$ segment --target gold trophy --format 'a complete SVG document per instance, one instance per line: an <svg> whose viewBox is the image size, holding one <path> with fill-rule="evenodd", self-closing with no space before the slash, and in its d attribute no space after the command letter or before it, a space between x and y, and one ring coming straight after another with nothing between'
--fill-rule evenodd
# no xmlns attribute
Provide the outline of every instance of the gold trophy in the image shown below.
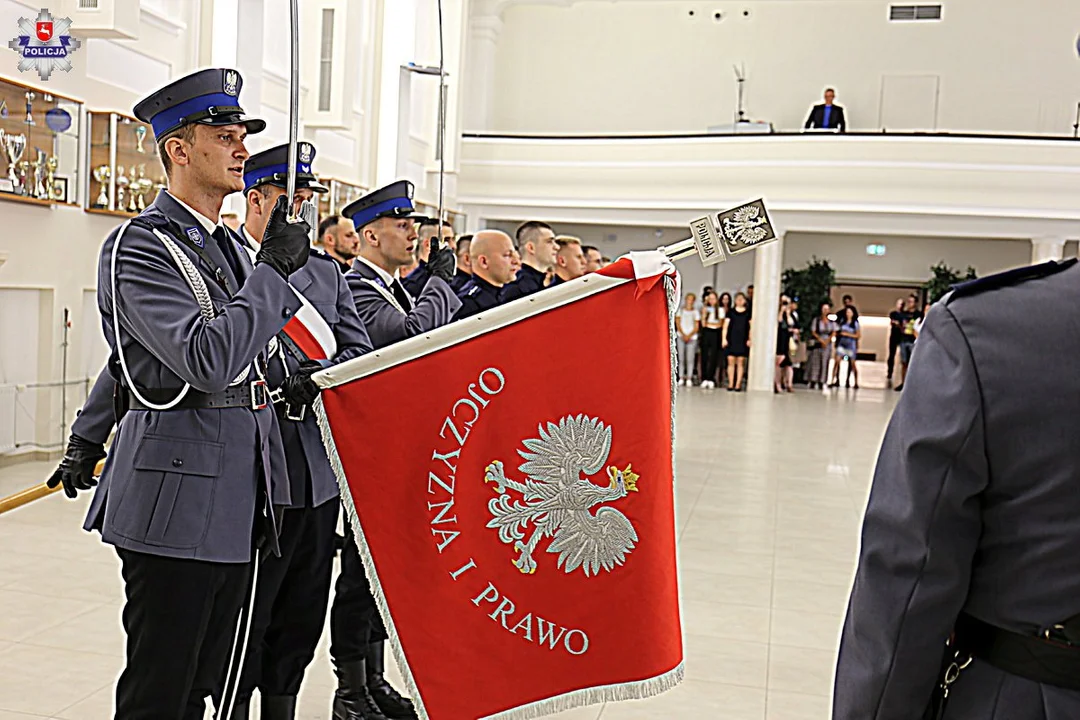
<svg viewBox="0 0 1080 720"><path fill-rule="evenodd" d="M116 200L115 209L121 211L125 211L125 200L128 194L129 178L125 175L124 166L117 166L116 171Z"/></svg>
<svg viewBox="0 0 1080 720"><path fill-rule="evenodd" d="M134 130L136 141L136 151L139 153L145 153L145 150L143 146L147 133L145 126L139 125Z"/></svg>
<svg viewBox="0 0 1080 720"><path fill-rule="evenodd" d="M56 190L56 171L58 167L59 161L57 156L50 156L46 163L46 179L45 184L47 195L50 199L57 200L63 200L63 197L57 197Z"/></svg>
<svg viewBox="0 0 1080 720"><path fill-rule="evenodd" d="M111 175L111 169L109 165L101 165L93 168L93 178L100 183L100 191L98 196L95 201L95 206L107 209L109 204L108 188Z"/></svg>

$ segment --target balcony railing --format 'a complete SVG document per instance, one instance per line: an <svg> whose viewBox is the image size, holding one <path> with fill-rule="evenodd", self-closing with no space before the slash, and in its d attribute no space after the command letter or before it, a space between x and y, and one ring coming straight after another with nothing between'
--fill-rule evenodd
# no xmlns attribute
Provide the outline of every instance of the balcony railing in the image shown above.
<svg viewBox="0 0 1080 720"><path fill-rule="evenodd" d="M70 422L74 415L74 410L82 405L88 394L94 379L88 377L63 381L17 384L0 384L0 457L32 450L57 451L62 449L67 438Z"/></svg>

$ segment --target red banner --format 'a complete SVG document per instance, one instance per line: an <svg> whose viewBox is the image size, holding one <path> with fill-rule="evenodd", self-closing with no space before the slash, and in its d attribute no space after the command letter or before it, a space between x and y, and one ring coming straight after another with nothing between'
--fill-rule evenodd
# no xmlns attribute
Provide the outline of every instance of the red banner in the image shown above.
<svg viewBox="0 0 1080 720"><path fill-rule="evenodd" d="M673 482L672 377L669 306L664 283L614 279L633 273L628 259L586 282L574 281L522 302L533 314L510 324L496 322L513 306L505 306L476 323L482 333L454 343L452 336L479 332L461 321L411 341L415 356L369 375L379 358L369 356L333 368L334 386L323 390L320 414L339 473L347 479L346 507L353 505L361 527L357 539L388 621L395 653L404 654L406 679L424 716L437 720L468 720L495 715L530 717L589 703L650 696L674 686L681 679L683 655L677 586ZM445 336L443 347L432 352L423 348Z"/></svg>

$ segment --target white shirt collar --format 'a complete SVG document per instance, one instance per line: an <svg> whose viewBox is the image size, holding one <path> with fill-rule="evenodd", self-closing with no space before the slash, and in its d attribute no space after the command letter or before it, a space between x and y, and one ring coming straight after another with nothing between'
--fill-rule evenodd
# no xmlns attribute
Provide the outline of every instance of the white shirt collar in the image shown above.
<svg viewBox="0 0 1080 720"><path fill-rule="evenodd" d="M388 287L392 284L396 277L392 275L382 268L373 263L359 254L356 259L361 262L372 268Z"/></svg>
<svg viewBox="0 0 1080 720"><path fill-rule="evenodd" d="M241 226L241 230L244 237L247 241L249 245L252 249L257 250L261 247L261 243L254 238L247 229L246 224Z"/></svg>
<svg viewBox="0 0 1080 720"><path fill-rule="evenodd" d="M194 216L195 218L204 229L211 236L218 226L218 223L203 215L183 201L178 198L170 192L166 190L171 198L177 202L182 207Z"/></svg>

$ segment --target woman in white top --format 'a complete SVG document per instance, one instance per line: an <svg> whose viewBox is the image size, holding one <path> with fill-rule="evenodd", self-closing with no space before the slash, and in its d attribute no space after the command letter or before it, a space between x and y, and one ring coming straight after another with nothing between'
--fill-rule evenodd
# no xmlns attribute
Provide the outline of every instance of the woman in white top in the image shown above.
<svg viewBox="0 0 1080 720"><path fill-rule="evenodd" d="M684 305L677 315L677 338L678 366L681 377L681 382L687 387L691 386L691 378L695 356L701 316L700 311L695 308L696 296L692 293L688 293L685 298Z"/></svg>

